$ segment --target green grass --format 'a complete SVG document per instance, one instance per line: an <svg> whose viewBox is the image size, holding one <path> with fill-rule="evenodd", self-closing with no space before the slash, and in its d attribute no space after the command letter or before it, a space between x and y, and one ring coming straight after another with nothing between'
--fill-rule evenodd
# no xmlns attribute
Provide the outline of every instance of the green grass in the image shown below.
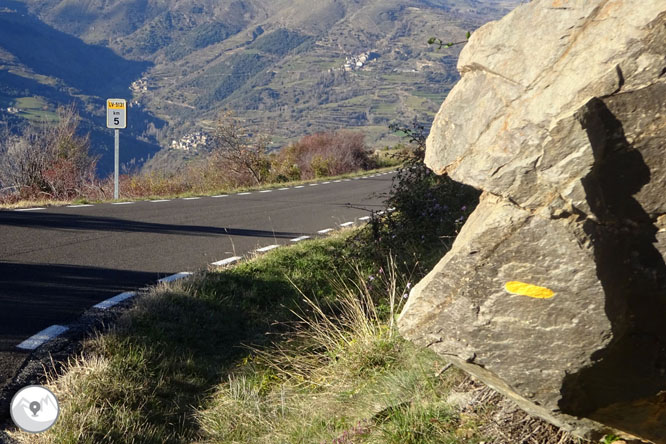
<svg viewBox="0 0 666 444"><path fill-rule="evenodd" d="M44 99L40 97L22 97L14 100L12 106L20 110L19 115L33 122L41 123L42 122L52 123L58 120L57 114L53 111L50 111L48 105Z"/></svg>
<svg viewBox="0 0 666 444"><path fill-rule="evenodd" d="M195 443L294 443L298 442L411 443L476 443L483 437L463 423L461 414L444 402L447 394L463 377L455 370L436 377L435 372L444 364L431 352L417 349L399 336L391 319L399 309L402 291L398 277L389 270L370 287L365 265L352 266L347 254L349 232L292 246L230 268L202 273L185 282L161 286L141 296L114 327L85 342L83 354L71 360L60 375L52 375L49 384L61 403L61 416L52 430L36 436L14 431L13 436L21 442L54 443Z"/></svg>
<svg viewBox="0 0 666 444"><path fill-rule="evenodd" d="M409 92L414 96L426 99L434 103L438 106L443 102L448 94L448 92L442 93L431 93L423 92L416 90Z"/></svg>

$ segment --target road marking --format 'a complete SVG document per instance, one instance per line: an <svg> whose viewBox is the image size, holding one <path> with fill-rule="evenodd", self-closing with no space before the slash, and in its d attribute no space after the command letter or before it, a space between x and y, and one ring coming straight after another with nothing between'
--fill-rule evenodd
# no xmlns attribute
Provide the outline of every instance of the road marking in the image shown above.
<svg viewBox="0 0 666 444"><path fill-rule="evenodd" d="M315 183L308 185L312 187L313 186L317 186L320 184L316 183Z"/></svg>
<svg viewBox="0 0 666 444"><path fill-rule="evenodd" d="M222 194L224 195L218 195L210 196L213 198L217 198L228 197L228 195L226 194Z"/></svg>
<svg viewBox="0 0 666 444"><path fill-rule="evenodd" d="M220 266L225 266L236 262L242 259L241 257L235 256L234 257L230 257L223 260L212 263L211 265Z"/></svg>
<svg viewBox="0 0 666 444"><path fill-rule="evenodd" d="M346 227L354 225L354 222L347 222L342 224L338 225L341 227Z"/></svg>
<svg viewBox="0 0 666 444"><path fill-rule="evenodd" d="M43 210L46 208L42 207L34 207L36 208L31 208L17 209L14 211L32 211Z"/></svg>
<svg viewBox="0 0 666 444"><path fill-rule="evenodd" d="M270 193L274 190L263 190L261 191L259 192L261 193Z"/></svg>
<svg viewBox="0 0 666 444"><path fill-rule="evenodd" d="M297 189L304 188L304 186L300 185L302 186L296 186L293 188Z"/></svg>
<svg viewBox="0 0 666 444"><path fill-rule="evenodd" d="M79 204L77 205L69 205L66 207L71 208L78 208L87 207L91 207L94 205L90 204Z"/></svg>
<svg viewBox="0 0 666 444"><path fill-rule="evenodd" d="M343 179L344 182L348 182L352 180L350 179Z"/></svg>
<svg viewBox="0 0 666 444"><path fill-rule="evenodd" d="M333 181L333 183L339 183L342 181L340 180L337 180Z"/></svg>
<svg viewBox="0 0 666 444"><path fill-rule="evenodd" d="M25 350L34 350L46 342L50 340L55 338L63 333L68 330L68 327L57 325L52 325L27 339L22 342L15 347Z"/></svg>
<svg viewBox="0 0 666 444"><path fill-rule="evenodd" d="M310 238L310 236L304 236L306 235L298 237L290 240L292 241L290 242L299 242Z"/></svg>
<svg viewBox="0 0 666 444"><path fill-rule="evenodd" d="M136 202L116 202L112 203L112 205L126 205L133 204Z"/></svg>
<svg viewBox="0 0 666 444"><path fill-rule="evenodd" d="M240 196L253 194L250 192L244 192L242 193L237 194Z"/></svg>
<svg viewBox="0 0 666 444"><path fill-rule="evenodd" d="M285 187L283 188L279 188L280 191L288 190L290 189Z"/></svg>
<svg viewBox="0 0 666 444"><path fill-rule="evenodd" d="M256 250L256 252L264 253L265 252L275 249L279 247L279 245L269 245L271 246L264 247Z"/></svg>
<svg viewBox="0 0 666 444"><path fill-rule="evenodd" d="M172 282L186 278L194 273L190 272L181 272L176 274L175 274L158 280L159 283L167 283Z"/></svg>
<svg viewBox="0 0 666 444"><path fill-rule="evenodd" d="M93 308L106 309L111 307L125 300L136 296L138 293L131 291L129 292L125 292L117 295L111 298L105 300L93 306Z"/></svg>
<svg viewBox="0 0 666 444"><path fill-rule="evenodd" d="M325 181L327 182L323 182L322 184L328 184L332 183L329 181Z"/></svg>
<svg viewBox="0 0 666 444"><path fill-rule="evenodd" d="M370 177L368 176L363 176L362 179L366 179Z"/></svg>
<svg viewBox="0 0 666 444"><path fill-rule="evenodd" d="M366 216L364 217L360 217L359 220L363 221L367 221L371 219L371 217L370 216Z"/></svg>
<svg viewBox="0 0 666 444"><path fill-rule="evenodd" d="M328 228L326 229L325 229L318 231L318 234L326 234L334 230L332 228Z"/></svg>
<svg viewBox="0 0 666 444"><path fill-rule="evenodd" d="M355 177L355 178L352 179L354 180L359 180L360 178L359 177Z"/></svg>
<svg viewBox="0 0 666 444"><path fill-rule="evenodd" d="M151 200L148 202L155 203L169 202L171 200L163 199L160 199L156 200Z"/></svg>
<svg viewBox="0 0 666 444"><path fill-rule="evenodd" d="M183 200L198 200L202 198L200 197L190 197L186 198L183 198Z"/></svg>

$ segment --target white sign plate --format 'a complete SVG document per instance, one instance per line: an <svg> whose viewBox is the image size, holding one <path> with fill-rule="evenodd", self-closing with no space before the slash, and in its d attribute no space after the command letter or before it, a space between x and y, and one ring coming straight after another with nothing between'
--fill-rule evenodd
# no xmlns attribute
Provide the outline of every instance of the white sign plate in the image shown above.
<svg viewBox="0 0 666 444"><path fill-rule="evenodd" d="M127 107L125 99L107 99L107 128L118 129L125 129L127 121L126 116L126 111Z"/></svg>

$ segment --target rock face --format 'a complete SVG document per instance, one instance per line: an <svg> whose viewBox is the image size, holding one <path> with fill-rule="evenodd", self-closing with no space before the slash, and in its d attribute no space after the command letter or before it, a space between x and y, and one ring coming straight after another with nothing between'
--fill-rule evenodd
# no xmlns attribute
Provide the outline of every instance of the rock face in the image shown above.
<svg viewBox="0 0 666 444"><path fill-rule="evenodd" d="M526 410L583 437L593 438L609 432L666 444L666 0L532 0L504 18L476 30L460 57L458 67L462 77L437 114L427 143L426 164L435 171L484 191L480 204L464 226L453 247L430 274L414 288L398 323L405 337L429 347L508 396Z"/></svg>

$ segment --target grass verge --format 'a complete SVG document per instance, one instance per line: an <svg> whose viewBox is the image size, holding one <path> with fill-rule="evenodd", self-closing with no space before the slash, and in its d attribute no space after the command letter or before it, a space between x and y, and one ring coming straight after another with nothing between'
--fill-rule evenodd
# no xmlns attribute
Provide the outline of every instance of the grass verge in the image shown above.
<svg viewBox="0 0 666 444"><path fill-rule="evenodd" d="M12 437L23 443L390 443L400 444L512 442L492 439L499 434L487 425L496 422L496 403L477 402L491 396L428 350L418 349L398 335L394 321L408 287L392 260L378 270L360 260L350 260L349 246L353 230L326 239L310 241L278 250L231 268L202 272L190 280L154 288L139 298L114 326L85 342L83 352L69 361L62 373L49 375L48 385L60 400L62 414L54 427L39 436L13 431ZM459 391L470 387L478 393L476 397Z"/></svg>
<svg viewBox="0 0 666 444"><path fill-rule="evenodd" d="M369 282L361 265L351 266L345 253L349 232L326 239L313 241L278 250L235 267L199 274L189 281L158 287L143 295L115 326L87 341L81 355L71 359L62 375L50 375L49 384L61 403L61 415L55 427L38 436L15 432L12 436L21 442L63 443L170 442L455 442L459 419L441 396L462 376L454 371L443 378L434 376L435 370L443 365L435 355L417 350L400 338L381 306L390 305L395 313L402 295L397 277L388 272ZM377 294L393 293L392 300L377 301Z"/></svg>

